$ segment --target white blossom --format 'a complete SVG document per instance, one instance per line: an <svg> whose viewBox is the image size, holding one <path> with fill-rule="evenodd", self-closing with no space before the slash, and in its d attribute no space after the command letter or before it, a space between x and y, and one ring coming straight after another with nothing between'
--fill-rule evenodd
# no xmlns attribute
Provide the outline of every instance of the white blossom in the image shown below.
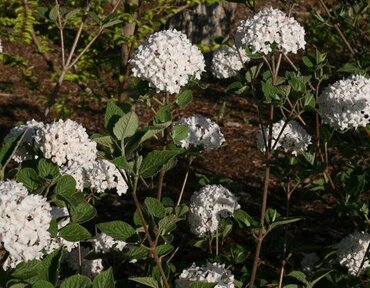
<svg viewBox="0 0 370 288"><path fill-rule="evenodd" d="M370 123L370 80L361 75L352 75L343 80L340 80L325 88L318 99L318 104L322 121L327 124L336 129L342 130L360 127L364 127Z"/></svg>
<svg viewBox="0 0 370 288"><path fill-rule="evenodd" d="M285 54L290 52L295 53L300 49L304 49L306 43L304 39L305 33L304 28L293 18L288 16L283 12L277 9L275 9L271 8L265 8L252 17L241 22L237 29L235 37L236 39L236 45L241 48L251 47L253 53L260 53L267 54L272 51L271 45L276 44L277 48Z"/></svg>
<svg viewBox="0 0 370 288"><path fill-rule="evenodd" d="M91 260L85 258L89 252L90 251L88 248L81 246L82 267L81 271L83 275L85 275L91 278L95 278L94 277L102 272L104 268L102 259L100 258L95 259ZM69 253L64 256L62 261L68 265L71 269L75 271L79 271L78 261L79 253L78 255L79 252L77 248L75 248Z"/></svg>
<svg viewBox="0 0 370 288"><path fill-rule="evenodd" d="M8 135L5 136L4 141L8 141L12 137L17 136L25 132L23 138L13 156L12 159L19 163L23 162L25 160L31 160L36 158L36 152L34 149L34 136L37 130L44 128L44 123L37 121L33 119L31 121L27 121L25 125L15 126L17 127L12 128Z"/></svg>
<svg viewBox="0 0 370 288"><path fill-rule="evenodd" d="M198 114L188 117L182 117L178 120L176 124L187 124L189 129L188 135L185 139L181 140L181 147L185 148L189 148L191 146L195 147L200 146L204 147L204 149L209 150L215 149L220 147L225 141L224 135L222 133L218 124L203 116Z"/></svg>
<svg viewBox="0 0 370 288"><path fill-rule="evenodd" d="M370 264L366 252L370 243L370 234L362 232L355 231L355 232L342 239L335 247L337 250L337 254L339 262L344 267L348 268L348 272L353 275L363 272L366 268L370 267Z"/></svg>
<svg viewBox="0 0 370 288"><path fill-rule="evenodd" d="M229 47L225 47L216 51L213 56L211 69L212 73L216 78L220 79L233 77L238 74L236 73L243 68L243 64L250 60L246 53L244 49L239 49L239 53L236 47L232 47L234 48Z"/></svg>
<svg viewBox="0 0 370 288"><path fill-rule="evenodd" d="M194 193L191 198L190 209L188 220L189 222L191 231L199 237L202 237L209 232L213 232L217 230L219 226L219 221L223 218L228 217L233 215L234 211L240 208L235 196L227 189L221 185L207 185L200 190Z"/></svg>
<svg viewBox="0 0 370 288"><path fill-rule="evenodd" d="M234 281L234 277L229 270L225 269L225 264L212 263L214 264L209 263L205 266L200 266L202 267L196 266L194 262L188 269L184 269L176 281L176 288L188 288L195 282L213 283L217 283L215 288L235 288Z"/></svg>
<svg viewBox="0 0 370 288"><path fill-rule="evenodd" d="M43 255L43 251L48 245L50 241L50 234L48 231L51 219L51 208L46 198L39 195L29 195L27 189L21 184L11 179L6 181L0 181L0 242L3 247L9 254L3 266L5 270L9 268L13 268L19 263L23 261L28 261L36 259L40 259Z"/></svg>
<svg viewBox="0 0 370 288"><path fill-rule="evenodd" d="M104 233L100 233L99 235L98 233L92 243L93 247L93 249L97 252L105 253L109 253L111 250L122 251L127 244L125 241L122 241L116 240L110 236L109 236Z"/></svg>
<svg viewBox="0 0 370 288"><path fill-rule="evenodd" d="M307 274L310 275L312 274L315 267L315 265L319 260L319 258L317 254L315 253L307 253L306 255L305 253L300 263L302 268L302 271Z"/></svg>
<svg viewBox="0 0 370 288"><path fill-rule="evenodd" d="M181 87L185 86L191 76L199 80L205 67L204 57L197 47L192 45L184 33L171 29L152 34L143 44L139 46L137 52L129 62L132 66L133 75L143 80L147 80L150 86L154 88L159 92L167 92L171 94L179 92Z"/></svg>
<svg viewBox="0 0 370 288"><path fill-rule="evenodd" d="M36 147L43 153L44 157L61 166L65 166L71 169L82 166L85 167L91 165L95 159L97 150L95 142L89 139L86 129L75 121L68 119L64 121L60 119L54 123L48 124L37 130L34 138Z"/></svg>
<svg viewBox="0 0 370 288"><path fill-rule="evenodd" d="M305 151L311 143L311 136L294 120L289 121L284 128L285 120L281 120L273 124L272 129L272 143L271 147L275 149L279 148L279 147L283 148L285 152L288 152L295 156ZM257 140L257 146L260 150L264 152L266 148L265 145L265 141L268 142L269 127L265 127L264 130L265 138L262 133L262 132L258 135Z"/></svg>

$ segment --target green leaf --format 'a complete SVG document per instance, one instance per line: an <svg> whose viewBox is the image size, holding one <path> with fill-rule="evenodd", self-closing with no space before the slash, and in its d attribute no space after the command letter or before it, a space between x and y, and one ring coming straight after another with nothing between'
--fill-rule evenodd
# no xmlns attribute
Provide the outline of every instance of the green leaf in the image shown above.
<svg viewBox="0 0 370 288"><path fill-rule="evenodd" d="M303 272L299 271L293 271L291 272L286 276L294 278L307 286L310 286L310 283L307 281L306 276Z"/></svg>
<svg viewBox="0 0 370 288"><path fill-rule="evenodd" d="M71 218L72 222L76 223L80 223L80 224L88 221L96 217L97 213L96 209L91 205L89 203L83 202L81 203L80 203L76 206L72 206L70 211L71 213Z"/></svg>
<svg viewBox="0 0 370 288"><path fill-rule="evenodd" d="M191 90L185 90L178 94L175 100L176 104L180 107L184 107L188 105L192 100L193 99L192 92Z"/></svg>
<svg viewBox="0 0 370 288"><path fill-rule="evenodd" d="M41 159L38 163L38 166L39 176L45 178L54 178L58 176L59 176L59 169L57 165L45 159Z"/></svg>
<svg viewBox="0 0 370 288"><path fill-rule="evenodd" d="M59 235L66 240L72 242L82 241L90 239L92 236L88 230L80 225L75 223L71 223L59 230Z"/></svg>
<svg viewBox="0 0 370 288"><path fill-rule="evenodd" d="M100 223L96 225L98 229L109 236L110 236L116 240L126 241L127 240L136 234L135 230L132 226L125 222L116 220L118 221L104 222L106 223Z"/></svg>
<svg viewBox="0 0 370 288"><path fill-rule="evenodd" d="M149 214L152 216L160 219L166 216L166 210L162 203L158 200L155 198L151 197L147 197L144 201L146 207Z"/></svg>
<svg viewBox="0 0 370 288"><path fill-rule="evenodd" d="M15 278L24 280L28 280L38 274L38 271L41 264L41 260L33 260L26 262L22 262L17 265L15 269L11 274L11 278Z"/></svg>
<svg viewBox="0 0 370 288"><path fill-rule="evenodd" d="M117 20L113 20L106 23L102 25L102 28L107 28L118 24L123 23L123 21L119 19L115 19Z"/></svg>
<svg viewBox="0 0 370 288"><path fill-rule="evenodd" d="M68 20L76 16L81 12L81 8L77 8L75 9L74 9L68 12L64 17L67 21Z"/></svg>
<svg viewBox="0 0 370 288"><path fill-rule="evenodd" d="M148 287L157 288L159 288L158 282L153 278L151 277L130 277L129 280L132 281L142 284Z"/></svg>
<svg viewBox="0 0 370 288"><path fill-rule="evenodd" d="M110 161L112 163L119 168L124 170L130 173L133 172L133 164L132 162L128 162L126 158L124 156L120 156Z"/></svg>
<svg viewBox="0 0 370 288"><path fill-rule="evenodd" d="M177 217L178 216L171 214L173 215L169 215L161 219L158 224L159 232L161 234L167 234L171 232L176 229L176 223L181 220Z"/></svg>
<svg viewBox="0 0 370 288"><path fill-rule="evenodd" d="M168 105L164 105L157 111L154 117L155 124L156 123L164 123L171 122L172 120L172 114Z"/></svg>
<svg viewBox="0 0 370 288"><path fill-rule="evenodd" d="M157 174L161 169L163 165L164 165L171 159L184 152L183 151L183 150L178 149L180 150L162 150L158 151L156 150L148 153L144 159L140 167L139 172L140 176L145 177L143 178L151 177Z"/></svg>
<svg viewBox="0 0 370 288"><path fill-rule="evenodd" d="M45 280L39 280L33 284L32 287L33 288L54 288L55 286L51 283Z"/></svg>
<svg viewBox="0 0 370 288"><path fill-rule="evenodd" d="M40 179L37 173L34 169L27 167L20 170L19 170L16 176L16 180L19 182L23 183L26 188L30 191L34 191L35 190L39 187Z"/></svg>
<svg viewBox="0 0 370 288"><path fill-rule="evenodd" d="M314 287L314 285L315 285L322 279L328 275L335 270L324 269L322 270L321 270L315 273L311 276L311 279L313 279L311 282L311 286Z"/></svg>
<svg viewBox="0 0 370 288"><path fill-rule="evenodd" d="M105 151L106 151L110 154L113 154L115 146L115 145L111 136L101 136L103 137L98 137L91 139L97 143L98 147Z"/></svg>
<svg viewBox="0 0 370 288"><path fill-rule="evenodd" d="M52 237L57 237L58 231L58 224L56 219L55 218L51 218L53 219L50 221L49 229L48 230Z"/></svg>
<svg viewBox="0 0 370 288"><path fill-rule="evenodd" d="M109 100L107 104L106 111L104 117L104 125L108 130L108 131L112 132L115 124L123 115L125 115L124 111L118 106L115 104L113 100ZM99 21L100 21L99 17L98 20Z"/></svg>
<svg viewBox="0 0 370 288"><path fill-rule="evenodd" d="M138 120L139 122L137 115L133 112L129 112L123 116L118 120L114 126L113 131L114 135L118 138L117 139L122 141L126 138L131 136L135 133L138 128Z"/></svg>
<svg viewBox="0 0 370 288"><path fill-rule="evenodd" d="M167 254L173 250L174 248L174 246L170 244L164 244L157 246L156 249L158 256L161 256Z"/></svg>
<svg viewBox="0 0 370 288"><path fill-rule="evenodd" d="M305 56L302 58L302 60L306 67L311 68L314 66L313 62L311 61L309 57Z"/></svg>
<svg viewBox="0 0 370 288"><path fill-rule="evenodd" d="M4 173L4 171L3 171L13 156L24 136L24 132L20 134L12 137L7 140L3 145L0 151L0 168L2 169L2 173ZM4 175L0 175L0 179L2 179Z"/></svg>
<svg viewBox="0 0 370 288"><path fill-rule="evenodd" d="M87 288L91 287L91 282L89 278L85 276L81 275L75 275L68 278L61 284L60 288Z"/></svg>
<svg viewBox="0 0 370 288"><path fill-rule="evenodd" d="M38 276L40 280L43 280L51 282L55 287L56 284L58 279L60 264L61 258L63 254L63 250L64 249L60 248L47 255L43 260L38 270Z"/></svg>
<svg viewBox="0 0 370 288"><path fill-rule="evenodd" d="M72 195L76 190L76 181L72 176L68 175L63 175L58 181L55 189L55 193L62 195Z"/></svg>
<svg viewBox="0 0 370 288"><path fill-rule="evenodd" d="M58 10L58 6L56 5L50 10L49 15L49 19L53 21L56 21L57 19Z"/></svg>
<svg viewBox="0 0 370 288"><path fill-rule="evenodd" d="M93 20L99 25L101 25L101 21L102 22L98 15L97 15L95 11L89 11L88 13ZM113 103L113 101L111 100L109 100L108 102L108 106L110 101L111 102Z"/></svg>
<svg viewBox="0 0 370 288"><path fill-rule="evenodd" d="M268 232L274 229L279 226L285 225L296 222L302 220L302 218L284 217L280 217L277 219L271 224L270 224L268 228Z"/></svg>
<svg viewBox="0 0 370 288"><path fill-rule="evenodd" d="M225 89L226 93L230 93L241 94L245 91L247 87L245 86L240 82L233 82Z"/></svg>
<svg viewBox="0 0 370 288"><path fill-rule="evenodd" d="M245 211L241 209L237 209L239 210L234 211L233 217L238 223L240 228L241 227L254 227L256 223L252 216L251 216Z"/></svg>
<svg viewBox="0 0 370 288"><path fill-rule="evenodd" d="M145 248L141 246L128 246L129 250L126 252L125 256L130 259L135 259L137 260L146 259L148 255L148 250Z"/></svg>
<svg viewBox="0 0 370 288"><path fill-rule="evenodd" d="M188 136L189 132L189 128L187 124L178 124L174 126L172 130L172 138L175 144L179 145L181 141L185 139Z"/></svg>
<svg viewBox="0 0 370 288"><path fill-rule="evenodd" d="M115 283L114 279L113 270L111 266L108 270L102 272L94 278L93 283L93 288L113 288L115 287Z"/></svg>

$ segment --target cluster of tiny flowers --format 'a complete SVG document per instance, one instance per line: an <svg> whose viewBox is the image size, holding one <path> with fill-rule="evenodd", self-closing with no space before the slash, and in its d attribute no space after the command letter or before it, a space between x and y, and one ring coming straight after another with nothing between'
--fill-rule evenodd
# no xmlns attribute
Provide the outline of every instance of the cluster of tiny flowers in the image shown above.
<svg viewBox="0 0 370 288"><path fill-rule="evenodd" d="M176 288L189 288L192 284L196 282L211 283L217 283L215 288L235 288L234 281L234 277L229 270L225 269L225 264L212 263L214 264L209 263L205 266L198 267L193 262L192 266L187 269L184 269L176 281Z"/></svg>
<svg viewBox="0 0 370 288"><path fill-rule="evenodd" d="M287 17L285 13L277 9L269 8L265 8L251 18L248 19L241 22L238 28L235 36L237 46L242 48L251 47L253 53L262 53L267 54L272 51L271 45L275 44L279 50L285 54L290 52L295 53L300 49L304 49L306 43L304 39L305 33L304 29L293 17Z"/></svg>
<svg viewBox="0 0 370 288"><path fill-rule="evenodd" d="M340 80L325 88L318 99L318 104L323 123L325 123L336 129L343 130L352 128L363 127L370 123L370 80L360 75L352 75L343 80Z"/></svg>
<svg viewBox="0 0 370 288"><path fill-rule="evenodd" d="M335 246L337 250L337 254L339 262L342 266L347 267L350 274L355 275L362 272L367 268L370 267L370 264L366 254L367 249L370 244L370 234L365 233L356 231L343 239Z"/></svg>
<svg viewBox="0 0 370 288"><path fill-rule="evenodd" d="M174 30L166 30L152 34L143 44L138 47L138 51L129 62L132 66L133 75L143 80L147 80L150 86L154 88L159 92L178 93L181 87L185 86L191 76L199 80L205 67L204 57L197 47L193 46L184 33Z"/></svg>
<svg viewBox="0 0 370 288"><path fill-rule="evenodd" d="M31 160L35 158L35 152L33 147L34 141L33 139L35 134L38 129L42 129L44 126L44 122L39 122L33 119L31 121L27 121L25 125L15 126L17 127L12 128L8 135L4 139L4 141L8 141L12 137L17 136L25 132L22 140L14 154L12 159L19 163L25 160Z"/></svg>
<svg viewBox="0 0 370 288"><path fill-rule="evenodd" d="M281 120L273 124L272 129L272 143L271 147L274 147L274 149L281 147L283 148L285 152L288 152L295 156L304 152L311 143L311 137L296 121L292 120L287 123L285 127L284 126L285 120ZM257 140L257 146L260 150L264 152L266 148L265 145L265 141L268 142L269 129L267 126L264 130L265 137L262 132L258 135Z"/></svg>
<svg viewBox="0 0 370 288"><path fill-rule="evenodd" d="M239 49L239 53L236 47L225 47L215 52L212 61L211 71L214 76L219 79L229 78L237 75L237 72L243 68L244 63L250 60L246 53L244 49Z"/></svg>
<svg viewBox="0 0 370 288"><path fill-rule="evenodd" d="M101 258L90 260L91 259L86 259L85 257L90 251L89 249L85 247L81 247L81 257L83 258L81 270L82 274L87 276L91 278L95 278L94 277L102 272L104 268L103 264L103 260ZM63 262L67 264L71 269L75 271L79 271L78 262L79 253L78 249L73 249L70 253L66 254L63 258Z"/></svg>
<svg viewBox="0 0 370 288"><path fill-rule="evenodd" d="M37 130L34 138L36 147L43 153L44 157L61 166L65 166L70 168L84 166L84 167L95 160L97 151L95 142L89 139L86 129L83 126L72 120L68 119L64 121L60 119Z"/></svg>
<svg viewBox="0 0 370 288"><path fill-rule="evenodd" d="M3 247L9 254L3 266L4 269L13 268L19 263L23 261L28 261L36 259L40 259L43 255L43 251L48 245L50 241L50 234L48 231L51 219L51 208L46 198L39 195L29 195L27 190L22 184L12 180L0 181L0 242Z"/></svg>
<svg viewBox="0 0 370 288"><path fill-rule="evenodd" d="M48 253L50 253L59 248L62 247L70 253L73 249L77 247L79 242L71 242L66 240L59 236L55 237L57 238L52 238L50 242L49 246L47 249ZM54 206L53 206L51 210L51 216L58 221L58 230L62 229L64 227L70 223L69 213L66 207L61 208Z"/></svg>
<svg viewBox="0 0 370 288"><path fill-rule="evenodd" d="M126 242L122 241L115 240L110 236L109 236L104 233L100 233L99 235L98 233L92 243L93 248L96 252L105 253L109 253L111 250L122 251L127 244Z"/></svg>
<svg viewBox="0 0 370 288"><path fill-rule="evenodd" d="M302 271L307 274L310 275L312 274L315 267L315 265L319 260L319 258L317 254L315 253L307 253L306 255L305 253L300 263L302 268Z"/></svg>
<svg viewBox="0 0 370 288"><path fill-rule="evenodd" d="M233 215L235 210L240 208L235 196L227 189L221 185L207 185L200 190L194 193L191 198L189 217L188 218L191 231L199 237L202 237L209 232L213 232L217 230L219 226L219 221L223 218L228 217Z"/></svg>
<svg viewBox="0 0 370 288"><path fill-rule="evenodd" d="M198 114L188 117L181 117L177 122L177 124L188 124L189 132L187 137L181 141L181 147L185 148L201 146L205 149L208 150L219 148L225 141L224 135L222 133L218 124L203 116Z"/></svg>

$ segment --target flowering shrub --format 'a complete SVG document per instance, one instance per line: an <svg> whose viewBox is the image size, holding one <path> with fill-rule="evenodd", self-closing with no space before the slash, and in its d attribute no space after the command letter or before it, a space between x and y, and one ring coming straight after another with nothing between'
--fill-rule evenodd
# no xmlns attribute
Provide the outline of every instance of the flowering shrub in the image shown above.
<svg viewBox="0 0 370 288"><path fill-rule="evenodd" d="M0 286L12 288L23 287L87 287L100 288L127 287L178 288L241 287L363 287L368 280L370 240L369 234L368 197L370 178L367 149L369 144L368 134L370 85L366 61L360 57L355 59L358 67L338 68L328 61L327 54L319 51L289 58L314 40L305 37L305 30L291 15L294 11L291 1L285 1L288 15L274 8L263 8L253 16L241 22L234 36L215 41L222 48L215 52L211 71L216 78L232 78L226 90L231 95L247 96L253 102L258 120L248 123L261 129L258 134L251 133L262 158L261 182L248 183L238 178L202 177L196 182L191 168L202 169L202 159L228 148L227 120L215 122L216 117L207 118L199 114L188 117L182 116L183 110L193 99L192 89L207 86L199 83L206 65L203 55L182 32L172 29L152 33L138 48L129 62L134 76L145 82L129 81L131 85L138 85L139 101L146 101L152 112L150 121L144 122L136 111L136 100L129 108L108 100L104 117L105 132L90 136L82 125L70 119L54 121L47 123L31 120L12 129L5 138L0 153ZM103 19L90 7L67 12L60 8L57 0L54 9L44 9L55 22L62 36L69 19L82 20L80 33L85 33L83 18L93 19L99 27L91 42L81 49L85 52L106 28L121 23L137 23L140 31L144 29L139 20L131 18L130 9L139 15L146 6L125 5L125 12L113 10L111 16ZM323 223L312 231L306 227L310 222L312 205L319 202L331 213L318 216ZM75 66L84 53L66 58L63 49L61 84L70 68ZM247 1L245 5L255 10L255 1ZM332 218L337 227L324 227ZM339 237L355 229L361 229L344 238ZM239 151L233 151L233 157L239 157ZM238 123L238 130L247 127Z"/></svg>

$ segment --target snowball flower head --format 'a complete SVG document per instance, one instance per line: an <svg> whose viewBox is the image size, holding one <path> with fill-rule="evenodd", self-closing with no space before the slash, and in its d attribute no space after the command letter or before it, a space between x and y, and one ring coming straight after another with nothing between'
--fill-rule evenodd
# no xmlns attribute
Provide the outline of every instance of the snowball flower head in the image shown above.
<svg viewBox="0 0 370 288"><path fill-rule="evenodd" d="M88 135L85 128L73 120L68 119L64 121L60 120L50 124L46 124L43 128L37 130L34 138L36 147L43 153L45 158L49 159L60 166L66 166L70 168L89 165L95 160L97 151L95 142L89 139Z"/></svg>
<svg viewBox="0 0 370 288"><path fill-rule="evenodd" d="M337 254L339 261L341 265L348 268L348 272L353 275L363 272L366 268L370 267L370 264L366 254L367 249L370 244L370 234L356 231L349 235L340 241L335 247L337 250ZM362 263L365 258L364 264Z"/></svg>
<svg viewBox="0 0 370 288"><path fill-rule="evenodd" d="M251 47L253 53L260 53L267 54L272 51L271 45L276 44L277 48L285 54L290 53L297 53L297 50L304 49L306 43L304 39L305 33L304 28L293 18L288 16L283 12L277 9L274 9L270 7L262 10L252 17L241 22L237 29L235 37L236 39L236 45L241 48Z"/></svg>
<svg viewBox="0 0 370 288"><path fill-rule="evenodd" d="M138 50L134 56L129 62L132 66L133 75L149 82L149 85L158 91L167 92L171 94L179 92L181 87L185 86L191 76L199 80L205 67L204 57L198 48L192 45L185 35L179 31L170 29L152 34L143 44L138 47Z"/></svg>
<svg viewBox="0 0 370 288"><path fill-rule="evenodd" d="M289 121L284 128L285 120L281 120L273 124L272 131L272 147L276 148L282 147L286 153L288 152L295 156L304 152L311 143L311 136L294 120ZM263 136L262 132L258 135L257 140L257 146L263 153L265 150L265 140L268 141L269 128L268 127L264 129L265 136Z"/></svg>
<svg viewBox="0 0 370 288"><path fill-rule="evenodd" d="M214 288L235 288L234 281L234 277L229 270L225 269L225 265L216 263L211 264L209 263L205 266L198 267L193 262L192 266L187 269L184 269L176 281L176 288L188 288L195 282L214 283L218 283Z"/></svg>
<svg viewBox="0 0 370 288"><path fill-rule="evenodd" d="M360 127L364 127L370 123L370 80L361 75L352 75L343 80L340 80L325 88L318 99L318 104L323 123L325 123L336 129L342 130Z"/></svg>
<svg viewBox="0 0 370 288"><path fill-rule="evenodd" d="M188 124L189 132L187 137L181 141L181 147L185 148L189 148L189 146L195 146L193 147L202 146L207 150L219 148L225 141L224 135L222 133L218 124L203 116L198 114L192 116L188 117L182 117L178 120L176 124Z"/></svg>
<svg viewBox="0 0 370 288"><path fill-rule="evenodd" d="M17 136L24 133L23 138L13 156L12 159L19 163L25 160L30 160L36 158L35 152L33 146L34 142L34 138L36 131L44 127L44 123L37 121L33 119L31 121L27 121L25 125L15 126L17 127L12 128L8 135L3 140L8 141L12 137Z"/></svg>
<svg viewBox="0 0 370 288"><path fill-rule="evenodd" d="M109 253L111 250L122 251L127 244L126 242L116 240L110 236L106 235L105 233L100 233L102 234L97 234L95 238L92 243L93 247L96 252L107 253Z"/></svg>
<svg viewBox="0 0 370 288"><path fill-rule="evenodd" d="M51 219L51 208L46 198L39 195L29 195L27 189L21 184L11 179L6 181L0 181L0 242L4 249L10 254L3 265L3 269L13 268L19 263L23 261L28 261L36 259L40 259L43 255L43 251L48 245L51 239L48 231Z"/></svg>
<svg viewBox="0 0 370 288"><path fill-rule="evenodd" d="M228 217L233 215L234 211L240 208L235 196L227 189L221 185L207 185L199 191L194 193L191 198L189 217L188 218L191 230L196 236L203 237L208 232L213 232L217 230L219 225L219 221L223 218Z"/></svg>
<svg viewBox="0 0 370 288"><path fill-rule="evenodd" d="M236 73L243 68L243 63L244 63L250 60L246 53L244 49L239 49L239 53L236 47L232 47L234 48L229 47L225 47L216 51L213 56L211 69L212 73L216 78L220 79L233 77L238 74Z"/></svg>

